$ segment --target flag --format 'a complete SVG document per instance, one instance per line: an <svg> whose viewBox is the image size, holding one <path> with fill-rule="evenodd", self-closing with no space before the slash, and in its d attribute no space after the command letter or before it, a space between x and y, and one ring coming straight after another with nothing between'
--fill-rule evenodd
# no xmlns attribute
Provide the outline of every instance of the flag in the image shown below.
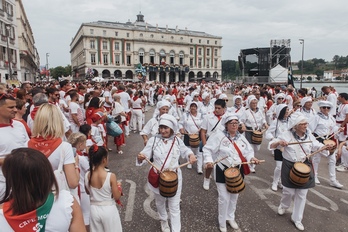
<svg viewBox="0 0 348 232"><path fill-rule="evenodd" d="M291 86L295 88L294 83L292 72L291 63L289 63L288 72L288 85L293 85Z"/></svg>

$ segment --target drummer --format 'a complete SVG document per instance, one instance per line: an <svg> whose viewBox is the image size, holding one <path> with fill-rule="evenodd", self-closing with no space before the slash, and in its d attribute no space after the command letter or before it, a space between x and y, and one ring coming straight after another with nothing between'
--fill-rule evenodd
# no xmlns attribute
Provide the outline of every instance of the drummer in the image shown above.
<svg viewBox="0 0 348 232"><path fill-rule="evenodd" d="M260 144L253 144L252 141L252 137L253 131L259 131L259 132L264 129L267 129L268 127L266 120L262 111L257 106L258 101L256 97L252 95L248 97L247 104L248 109L245 112L241 120L244 124L246 128L245 135L246 138L251 145L255 153L260 150ZM251 164L250 167L251 172L255 173L255 165Z"/></svg>
<svg viewBox="0 0 348 232"><path fill-rule="evenodd" d="M294 204L291 219L298 230L305 230L302 222L308 188L311 188L315 186L313 171L311 169L309 181L303 186L299 186L292 183L290 179L290 172L296 162L305 162L303 163L311 167L311 162L306 156L315 151L321 148L329 150L330 146L319 143L307 128L308 124L307 118L299 112L295 112L290 116L288 124L289 130L281 134L275 139L269 142L269 147L271 150L284 148L283 155L283 160L281 174L281 179L283 187L281 202L278 208L278 214L283 216L285 212L290 206L293 197L294 199ZM311 143L305 143L288 146L288 141L300 142L311 141ZM328 150L322 150L320 154L328 154Z"/></svg>
<svg viewBox="0 0 348 232"><path fill-rule="evenodd" d="M202 117L201 113L198 112L198 102L192 101L189 106L189 112L184 113L182 118L179 124L180 132L180 133L184 135L184 141L185 145L189 147L194 153L197 157L197 170L198 174L202 174L203 172L202 168L203 166L203 161L202 152L200 152L198 146L196 147L190 147L189 137L191 135L195 135L199 136L201 124L202 122ZM187 165L188 170L189 169L193 168L191 164Z"/></svg>
<svg viewBox="0 0 348 232"><path fill-rule="evenodd" d="M178 232L181 230L180 209L180 199L182 187L182 176L180 168L176 169L179 165L179 157L188 158L191 164L196 163L196 158L190 149L186 147L181 139L175 136L174 131L177 131L177 127L178 127L176 118L168 114L163 114L159 120L159 134L150 138L142 151L137 155L137 166L141 165L145 163L144 159L147 158L153 160L153 164L160 170L172 170L177 172L178 180L178 188L175 196L170 198L162 197L159 192L159 188L152 186L148 181L148 186L151 191L153 191L157 210L161 223L161 230L164 232L170 232L170 229L168 223L168 217L166 207L166 201L168 201L168 205L171 222L171 226L172 232Z"/></svg>
<svg viewBox="0 0 348 232"><path fill-rule="evenodd" d="M333 136L334 132L341 131L345 128L339 128L336 124L335 118L330 114L330 111L333 106L331 102L327 101L321 101L317 103L320 109L320 110L309 123L309 128L318 141L325 144L326 141L332 142L336 147L336 142ZM329 167L330 185L336 188L342 189L343 185L338 182L336 178L336 172L335 168L336 164L336 156L334 151L334 154L330 154L326 157L329 159ZM321 155L318 154L313 157L313 165L315 177L315 183L320 184L318 177L318 169L321 158Z"/></svg>
<svg viewBox="0 0 348 232"><path fill-rule="evenodd" d="M244 136L239 133L238 130L239 121L237 115L229 114L223 118L221 123L224 127L223 131L218 130L218 131L210 136L209 139L203 148L204 162L209 169L214 168L214 176L218 192L218 219L221 232L227 231L226 220L233 229L238 229L239 227L235 219L235 214L237 202L239 194L233 194L228 192L226 188L224 172L229 167L238 165L242 162L249 161L253 161L259 164L259 160L254 157L254 152L251 146ZM250 172L248 165L240 165L243 167L239 167L242 176L249 174ZM228 157L214 166L213 162L221 159L225 157Z"/></svg>
<svg viewBox="0 0 348 232"><path fill-rule="evenodd" d="M288 118L289 110L286 104L279 104L276 108L276 121L272 121L270 126L266 132L264 137L268 140L272 140L276 138L283 133L288 130ZM280 176L281 178L281 169L283 157L282 155L282 151L279 149L275 149L274 152L274 159L276 162L276 166L274 170L274 173L273 180L271 188L273 191L277 191L278 187L282 189L283 187L281 183Z"/></svg>

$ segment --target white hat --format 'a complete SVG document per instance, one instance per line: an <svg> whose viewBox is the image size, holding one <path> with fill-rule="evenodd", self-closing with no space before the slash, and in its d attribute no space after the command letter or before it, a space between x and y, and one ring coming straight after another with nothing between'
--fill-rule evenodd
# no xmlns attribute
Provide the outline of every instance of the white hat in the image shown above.
<svg viewBox="0 0 348 232"><path fill-rule="evenodd" d="M327 101L319 101L318 104L319 107L325 107L323 106L330 107L332 108L333 106L331 102Z"/></svg>
<svg viewBox="0 0 348 232"><path fill-rule="evenodd" d="M207 92L204 92L202 95L202 99L205 99L209 96L211 95Z"/></svg>
<svg viewBox="0 0 348 232"><path fill-rule="evenodd" d="M306 105L304 104L308 102L312 102L312 98L310 97L303 97L301 100L301 105L303 106Z"/></svg>
<svg viewBox="0 0 348 232"><path fill-rule="evenodd" d="M306 117L300 112L294 112L291 116L288 123L289 128L292 128L300 123L307 122L308 122Z"/></svg>
<svg viewBox="0 0 348 232"><path fill-rule="evenodd" d="M233 103L234 105L237 99L241 99L242 101L242 97L239 95L235 95L233 98Z"/></svg>
<svg viewBox="0 0 348 232"><path fill-rule="evenodd" d="M167 114L163 114L159 119L159 126L162 125L168 126L170 128L175 132L177 131L177 121L175 117L171 115Z"/></svg>
<svg viewBox="0 0 348 232"><path fill-rule="evenodd" d="M227 99L228 98L226 94L222 93L221 95L220 93L219 99Z"/></svg>
<svg viewBox="0 0 348 232"><path fill-rule="evenodd" d="M251 101L256 100L258 101L256 97L253 95L249 95L247 99L247 108L250 108L250 105Z"/></svg>
<svg viewBox="0 0 348 232"><path fill-rule="evenodd" d="M221 90L217 89L215 92L215 95L218 95L222 93Z"/></svg>
<svg viewBox="0 0 348 232"><path fill-rule="evenodd" d="M193 91L191 94L192 100L194 97L195 96L199 96L199 93L197 91Z"/></svg>
<svg viewBox="0 0 348 232"><path fill-rule="evenodd" d="M166 100L162 100L158 102L157 105L157 109L159 109L165 106L170 107L171 105L172 104L168 101Z"/></svg>
<svg viewBox="0 0 348 232"><path fill-rule="evenodd" d="M283 109L284 108L288 106L285 104L280 104L276 106L276 117L278 118L280 113Z"/></svg>
<svg viewBox="0 0 348 232"><path fill-rule="evenodd" d="M275 95L275 100L276 102L278 98L282 98L285 99L285 94L283 93L277 93L279 94Z"/></svg>
<svg viewBox="0 0 348 232"><path fill-rule="evenodd" d="M224 116L223 117L221 120L222 125L224 125L228 122L232 120L236 120L239 121L239 119L237 115L236 114L232 114L230 113Z"/></svg>

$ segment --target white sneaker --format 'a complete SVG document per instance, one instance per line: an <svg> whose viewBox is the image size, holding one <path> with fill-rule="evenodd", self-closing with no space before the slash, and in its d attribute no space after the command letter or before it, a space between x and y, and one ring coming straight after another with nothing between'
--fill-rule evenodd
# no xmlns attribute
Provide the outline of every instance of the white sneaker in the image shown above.
<svg viewBox="0 0 348 232"><path fill-rule="evenodd" d="M233 229L237 230L238 228L239 230L239 227L236 221L234 220L227 220L227 221Z"/></svg>
<svg viewBox="0 0 348 232"><path fill-rule="evenodd" d="M276 192L277 190L278 189L276 184L272 183L271 190Z"/></svg>
<svg viewBox="0 0 348 232"><path fill-rule="evenodd" d="M208 178L204 178L203 188L206 190L209 190L210 184L210 179Z"/></svg>
<svg viewBox="0 0 348 232"><path fill-rule="evenodd" d="M302 223L300 222L296 222L292 220L292 221L297 229L301 231L305 230L304 229L304 227Z"/></svg>
<svg viewBox="0 0 348 232"><path fill-rule="evenodd" d="M318 178L316 176L315 178L315 184L320 185L321 184Z"/></svg>
<svg viewBox="0 0 348 232"><path fill-rule="evenodd" d="M348 168L342 165L338 166L337 165L336 170L339 172L348 172Z"/></svg>
<svg viewBox="0 0 348 232"><path fill-rule="evenodd" d="M170 232L170 227L169 229L168 221L161 221L161 228L162 232Z"/></svg>
<svg viewBox="0 0 348 232"><path fill-rule="evenodd" d="M343 185L341 184L336 180L334 181L330 181L330 186L340 189L342 189Z"/></svg>
<svg viewBox="0 0 348 232"><path fill-rule="evenodd" d="M192 164L188 164L187 167L188 169L192 169Z"/></svg>
<svg viewBox="0 0 348 232"><path fill-rule="evenodd" d="M203 174L203 172L202 168L197 168L197 173L199 174Z"/></svg>
<svg viewBox="0 0 348 232"><path fill-rule="evenodd" d="M220 232L227 232L227 231L226 227L220 227L219 230L220 228Z"/></svg>
<svg viewBox="0 0 348 232"><path fill-rule="evenodd" d="M256 173L255 168L254 167L250 167L250 172L252 173Z"/></svg>
<svg viewBox="0 0 348 232"><path fill-rule="evenodd" d="M281 182L278 182L278 188L283 189L283 186Z"/></svg>
<svg viewBox="0 0 348 232"><path fill-rule="evenodd" d="M278 208L278 214L280 215L284 215L286 210L287 209L285 209L280 206Z"/></svg>

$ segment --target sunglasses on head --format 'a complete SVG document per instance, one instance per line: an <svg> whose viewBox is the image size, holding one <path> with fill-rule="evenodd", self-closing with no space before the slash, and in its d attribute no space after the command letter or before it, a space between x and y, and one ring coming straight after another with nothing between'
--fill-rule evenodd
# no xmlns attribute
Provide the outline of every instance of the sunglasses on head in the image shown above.
<svg viewBox="0 0 348 232"><path fill-rule="evenodd" d="M0 101L2 99L6 99L4 100L8 99L15 100L15 99L12 95L8 94L7 94L3 93L5 94L0 94Z"/></svg>

